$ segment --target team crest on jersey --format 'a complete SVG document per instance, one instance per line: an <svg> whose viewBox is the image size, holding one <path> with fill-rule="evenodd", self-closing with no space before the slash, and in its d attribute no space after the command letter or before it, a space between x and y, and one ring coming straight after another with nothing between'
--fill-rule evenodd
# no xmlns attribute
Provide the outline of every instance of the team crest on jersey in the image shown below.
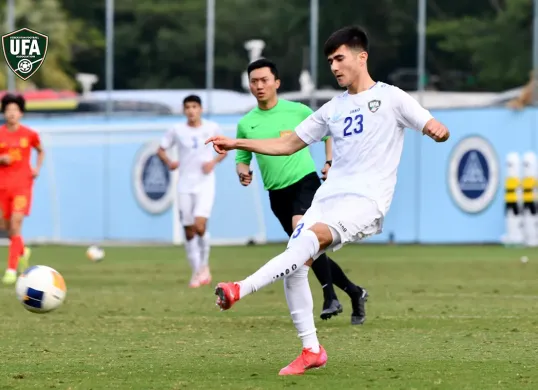
<svg viewBox="0 0 538 390"><path fill-rule="evenodd" d="M373 100L369 102L368 105L369 110L373 113L377 112L380 107L381 103L381 101L379 100Z"/></svg>
<svg viewBox="0 0 538 390"><path fill-rule="evenodd" d="M21 138L20 143L20 147L23 148L27 148L29 145L28 139L26 138Z"/></svg>
<svg viewBox="0 0 538 390"><path fill-rule="evenodd" d="M342 113L335 113L330 117L331 121L335 123L338 122L341 117L342 117Z"/></svg>

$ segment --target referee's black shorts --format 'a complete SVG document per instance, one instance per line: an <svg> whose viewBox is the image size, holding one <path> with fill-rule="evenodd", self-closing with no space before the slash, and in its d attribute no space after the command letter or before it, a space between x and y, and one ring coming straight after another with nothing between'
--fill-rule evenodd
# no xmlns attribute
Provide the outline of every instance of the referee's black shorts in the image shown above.
<svg viewBox="0 0 538 390"><path fill-rule="evenodd" d="M316 191L321 186L321 182L316 172L312 172L297 182L287 187L276 190L269 190L270 205L273 212L280 222L283 228L290 237L293 232L292 221L292 217L296 215L304 215L310 207Z"/></svg>

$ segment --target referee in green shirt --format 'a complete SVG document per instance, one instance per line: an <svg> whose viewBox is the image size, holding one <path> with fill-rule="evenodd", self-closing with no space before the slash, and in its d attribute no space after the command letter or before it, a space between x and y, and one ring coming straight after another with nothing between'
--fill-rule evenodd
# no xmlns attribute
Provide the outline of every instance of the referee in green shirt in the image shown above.
<svg viewBox="0 0 538 390"><path fill-rule="evenodd" d="M269 191L271 209L288 235L291 236L296 225L311 204L316 191L321 185L314 162L307 147L290 156L271 156L256 154L265 189ZM263 139L287 136L300 123L313 112L310 108L300 103L278 99L277 92L280 82L276 65L267 59L261 59L251 63L248 67L250 90L257 100L258 106L245 115L239 122L237 130L237 138ZM321 318L326 320L343 311L334 290L333 283L347 293L351 297L352 309L351 322L355 325L362 324L365 320L365 302L368 296L367 291L351 282L337 264L325 254L312 263L312 268L323 289L324 300ZM250 167L252 152L237 150L236 158L237 170L241 184L245 186L251 184L252 174ZM325 178L331 164L331 139L325 139L325 145L327 161L322 172Z"/></svg>

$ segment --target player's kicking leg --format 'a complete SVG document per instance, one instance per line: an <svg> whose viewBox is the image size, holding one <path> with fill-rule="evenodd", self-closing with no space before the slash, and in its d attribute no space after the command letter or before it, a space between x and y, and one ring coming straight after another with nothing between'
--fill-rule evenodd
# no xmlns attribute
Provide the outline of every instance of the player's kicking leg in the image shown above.
<svg viewBox="0 0 538 390"><path fill-rule="evenodd" d="M350 281L338 264L324 253L313 262L311 267L322 287L324 294L324 299L320 319L327 320L343 311L343 308L338 299L333 287L333 283L349 295L351 301L352 310L351 319L351 325L360 325L364 323L366 318L365 304L369 295L366 290ZM294 227L303 216L294 215L292 222ZM291 236L293 230L289 235Z"/></svg>
<svg viewBox="0 0 538 390"><path fill-rule="evenodd" d="M327 225L316 224L307 230L303 224L299 224L295 232L291 237L286 251L272 259L256 272L241 282L235 283L219 283L216 288L217 304L223 311L231 308L234 303L261 288L283 278L286 298L293 321L303 345L303 350L300 356L280 371L279 375L302 375L307 369L322 367L327 363L327 355L317 338L313 312L313 301L308 280L309 261L333 242L332 234Z"/></svg>
<svg viewBox="0 0 538 390"><path fill-rule="evenodd" d="M311 267L323 290L323 303L320 318L326 320L341 313L343 309L334 290L333 284L333 280L331 272L331 266L328 257L323 253L311 266ZM293 215L292 220L292 228L289 234L290 238L301 218L302 219L303 215ZM308 206L310 208L311 198Z"/></svg>
<svg viewBox="0 0 538 390"><path fill-rule="evenodd" d="M336 250L346 244L380 232L383 218L377 207L376 203L366 198L351 195L319 202L307 211L291 237L286 251L272 259L253 274L240 282L232 283L219 283L216 288L217 304L223 311L231 308L234 303L248 295L280 279L284 279L286 296L293 322L303 343L303 352L297 359L281 370L280 375L301 375L308 369L323 366L327 360L327 355L317 340L313 314L313 304L307 277L309 259L315 259L328 248ZM324 223L316 221L328 221Z"/></svg>
<svg viewBox="0 0 538 390"><path fill-rule="evenodd" d="M338 287L348 294L351 300L352 313L351 318L352 325L362 324L365 320L365 302L367 295L365 290L351 282L337 263L326 255L322 254L313 263L311 267L323 290L323 303L320 318L326 321L342 312L343 308L339 301L335 291L334 286ZM271 207L281 222L288 235L291 236L297 224L306 210L310 208L316 192L321 184L317 174L307 176L296 184L286 189L270 192ZM289 218L287 208L292 212L292 226L287 226L282 222Z"/></svg>
<svg viewBox="0 0 538 390"><path fill-rule="evenodd" d="M299 357L281 370L279 375L302 375L307 369L322 367L327 363L327 355L317 338L313 312L313 301L308 280L308 272L311 259L314 258L334 241L332 234L327 225L317 224L310 226L301 221L291 236L286 251L277 256L260 268L257 272L238 283L219 283L216 288L217 304L224 310L228 309L237 301L267 285L283 278L286 298L293 322L303 345L303 350ZM312 208L306 213L303 221L308 219L309 215L316 219L316 209Z"/></svg>

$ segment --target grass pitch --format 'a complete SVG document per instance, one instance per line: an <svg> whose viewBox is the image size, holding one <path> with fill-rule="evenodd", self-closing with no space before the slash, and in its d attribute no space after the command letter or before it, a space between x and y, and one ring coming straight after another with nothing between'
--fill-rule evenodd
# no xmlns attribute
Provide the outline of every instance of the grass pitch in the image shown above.
<svg viewBox="0 0 538 390"><path fill-rule="evenodd" d="M345 313L326 322L319 320L321 290L312 272L310 277L320 342L327 348L329 359L326 368L309 372L304 377L278 377L278 371L300 353L301 347L287 310L281 281L244 299L228 312L220 312L215 306L212 286L193 290L186 288L190 275L182 248L108 248L104 262L94 264L85 259L83 247L34 247L32 263L52 266L64 275L68 290L66 303L55 312L42 315L27 312L15 299L14 288L0 286L0 389L301 389L538 389L538 251L495 247L442 247L353 245L335 253L333 257L354 280L368 288L371 297L367 306L368 319L364 326L351 327L348 296L337 290ZM212 270L215 282L242 279L283 249L284 245L248 247L219 247L212 250ZM521 264L521 255L529 256L529 264ZM6 251L1 247L0 256L5 259Z"/></svg>

